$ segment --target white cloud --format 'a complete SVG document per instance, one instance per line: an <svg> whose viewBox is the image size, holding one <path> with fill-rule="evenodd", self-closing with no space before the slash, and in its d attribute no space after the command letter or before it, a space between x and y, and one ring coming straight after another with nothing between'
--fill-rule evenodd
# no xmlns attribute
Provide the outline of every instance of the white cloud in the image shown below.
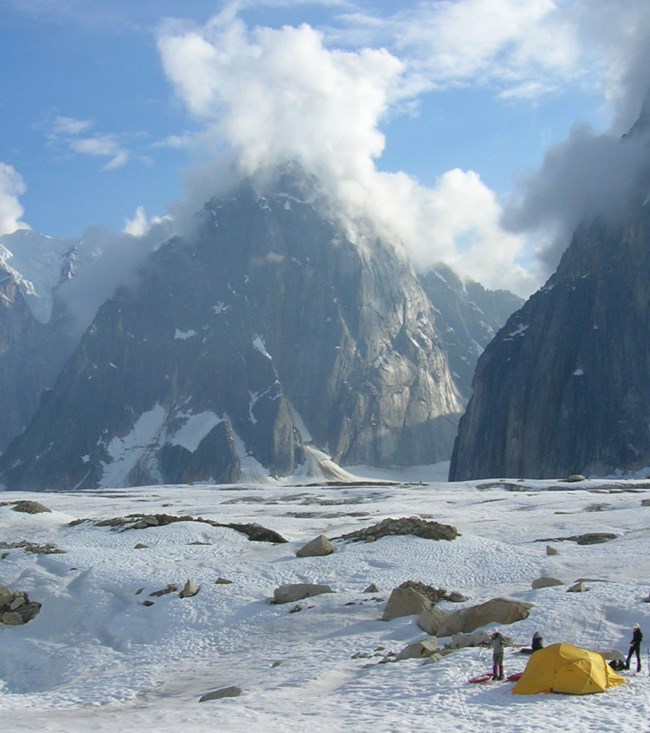
<svg viewBox="0 0 650 733"><path fill-rule="evenodd" d="M384 149L384 138L378 126L394 102L401 99L405 65L385 50L345 51L325 48L323 35L308 26L248 29L239 19L221 15L201 29L166 29L159 41L164 68L176 92L196 119L204 123L203 151L210 147L215 159L223 161L226 144L233 152L242 175L251 175L294 160L317 176L337 202L337 212L348 221L362 222L393 242L402 242L415 265L423 270L441 261L488 285L507 287L526 294L536 285L516 261L522 254L524 239L500 229L500 204L475 173L455 170L443 176L434 188L426 188L404 173L390 174L379 171L375 163ZM198 190L194 204L197 208L217 189L215 170L205 166L192 177Z"/></svg>
<svg viewBox="0 0 650 733"><path fill-rule="evenodd" d="M571 19L581 33L582 62L595 79L595 84L612 104L615 112L613 130L618 133L626 131L637 117L642 100L650 88L650 4L645 0L623 0L613 3L608 0L576 0L572 9Z"/></svg>
<svg viewBox="0 0 650 733"><path fill-rule="evenodd" d="M380 127L388 116L412 107L424 94L462 86L486 86L502 98L533 100L558 88L600 90L621 107L633 108L650 66L650 4L643 0L622 0L623 11L604 0L425 0L401 5L389 16L348 11L321 32L309 26L249 29L236 14L241 4L233 3L203 27L166 25L157 40L163 67L179 99L203 129L194 141L201 146L202 165L189 174L198 206L216 192L217 182L232 161L241 175L250 175L295 160L320 179L338 203L338 213L351 221L364 221L382 234L403 243L416 266L422 269L442 260L462 273L493 287L508 287L525 296L548 274L534 255L548 245L550 234L525 225L527 210L513 226L513 206L509 210L509 232L501 226L503 211L497 198L473 171L450 170L431 187L425 187L406 174L380 172L379 164L385 141ZM528 179L526 195L532 207L535 185ZM535 230L536 242L533 247L530 232Z"/></svg>
<svg viewBox="0 0 650 733"><path fill-rule="evenodd" d="M50 132L52 136L67 135L75 136L93 127L94 123L89 120L81 120L65 116L59 115L54 118L52 123Z"/></svg>
<svg viewBox="0 0 650 733"><path fill-rule="evenodd" d="M187 149L191 148L195 141L195 134L189 133L184 133L182 134L173 134L169 135L163 139L152 144L152 148Z"/></svg>
<svg viewBox="0 0 650 733"><path fill-rule="evenodd" d="M650 4L645 0L463 0L423 0L417 3L405 3L390 15L351 12L342 17L344 26L331 32L336 42L382 44L406 63L407 71L404 89L412 93L429 89L442 90L457 86L488 86L505 98L536 98L559 89L586 89L603 95L614 104L615 121L621 131L631 124L647 89L650 64Z"/></svg>
<svg viewBox="0 0 650 733"><path fill-rule="evenodd" d="M155 216L150 219L148 219L143 206L138 206L134 214L133 218L126 220L123 228L122 233L135 237L142 237L149 233L153 226L164 222L171 223L170 217L159 217Z"/></svg>
<svg viewBox="0 0 650 733"><path fill-rule="evenodd" d="M342 40L370 43L382 42L409 65L405 88L412 92L430 89L441 90L460 85L481 86L492 85L509 97L546 93L560 81L577 74L579 49L575 25L569 22L559 3L547 0L430 0L404 5L389 16L352 13L345 16L346 30L337 35Z"/></svg>
<svg viewBox="0 0 650 733"><path fill-rule="evenodd" d="M128 151L122 147L114 135L105 134L89 137L73 139L69 141L70 149L78 153L98 157L104 157L110 159L104 167L104 170L113 170L123 166L128 162L129 156Z"/></svg>
<svg viewBox="0 0 650 733"><path fill-rule="evenodd" d="M538 283L536 274L519 263L526 255L526 239L515 234L505 232L501 226L502 208L495 195L481 180L477 172L455 169L445 173L431 190L421 189L420 218L418 229L411 241L410 254L416 265L422 270L442 260L459 272L492 288L507 288L518 293L529 293Z"/></svg>
<svg viewBox="0 0 650 733"><path fill-rule="evenodd" d="M91 322L102 303L112 296L118 286L128 286L136 281L138 267L149 253L153 251L172 236L173 228L167 217L147 222L144 212L136 211L133 231L116 234L102 227L93 227L86 230L83 235L83 242L93 256L79 271L78 275L67 282L60 292L76 322L78 328L81 333Z"/></svg>
<svg viewBox="0 0 650 733"><path fill-rule="evenodd" d="M95 123L90 120L82 120L66 116L58 115L47 123L46 135L51 146L62 147L69 152L78 155L85 155L100 158L109 158L108 162L104 165L103 170L109 171L122 167L128 162L130 157L129 152L118 135L107 133L91 133Z"/></svg>
<svg viewBox="0 0 650 733"><path fill-rule="evenodd" d="M249 171L295 156L310 168L330 156L337 161L351 157L351 165L381 155L385 139L377 128L377 122L387 109L391 87L397 83L403 65L386 51L363 50L359 52L329 51L324 47L322 35L307 25L280 29L258 28L249 32L239 19L226 24L220 16L201 30L163 35L159 42L164 68L178 95L196 117L218 128L218 132L238 151L242 165Z"/></svg>
<svg viewBox="0 0 650 733"><path fill-rule="evenodd" d="M640 187L640 182L648 177L648 154L650 142L650 130L641 130L623 140L611 134L596 134L585 125L575 127L566 141L550 149L538 170L521 181L518 193L506 209L503 223L513 232L539 232L546 239L537 249L537 256L545 265L546 274L550 274L556 266L574 231L583 220L597 218L606 221L619 219L641 190L645 196L645 186Z"/></svg>
<svg viewBox="0 0 650 733"><path fill-rule="evenodd" d="M20 196L26 192L26 187L22 178L12 165L0 162L0 234L8 234L20 229L30 229L29 225L21 220L24 210L19 200Z"/></svg>

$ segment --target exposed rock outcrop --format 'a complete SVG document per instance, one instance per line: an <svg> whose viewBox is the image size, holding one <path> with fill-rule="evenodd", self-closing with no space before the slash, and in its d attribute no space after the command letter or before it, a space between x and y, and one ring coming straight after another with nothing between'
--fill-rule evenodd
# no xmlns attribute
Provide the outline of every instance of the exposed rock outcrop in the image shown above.
<svg viewBox="0 0 650 733"><path fill-rule="evenodd" d="M406 518L387 518L374 525L339 536L335 539L358 541L374 541L383 537L402 535L413 535L427 539L451 541L457 537L458 533L455 527L432 521L424 520L418 517L410 517Z"/></svg>
<svg viewBox="0 0 650 733"><path fill-rule="evenodd" d="M277 543L287 543L286 539L277 532L256 523L221 523L217 521L188 515L179 515L158 514L152 515L132 514L125 517L117 517L101 520L93 520L79 519L71 521L70 526L74 526L86 522L92 521L99 527L110 527L115 530L125 530L132 529L141 530L153 527L160 527L179 522L196 522L208 524L214 527L224 527L232 529L246 535L250 541Z"/></svg>
<svg viewBox="0 0 650 733"><path fill-rule="evenodd" d="M64 554L66 550L63 550L52 543L40 544L22 540L23 541L11 542L0 542L0 548L7 549L21 549L27 552L38 554Z"/></svg>
<svg viewBox="0 0 650 733"><path fill-rule="evenodd" d="M450 467L450 480L462 480L498 476L539 478L612 473L616 469L638 469L650 464L650 383L647 376L650 370L650 208L647 204L648 177L645 173L622 214L615 218L596 217L581 223L552 278L507 321L479 359L473 383L473 395L462 419Z"/></svg>
<svg viewBox="0 0 650 733"><path fill-rule="evenodd" d="M30 500L20 500L15 502L1 502L0 506L11 506L12 510L18 512L30 514L45 513L50 513L52 510L39 502Z"/></svg>
<svg viewBox="0 0 650 733"><path fill-rule="evenodd" d="M42 604L35 601L31 601L26 593L21 591L17 592L13 592L7 586L0 586L0 623L7 626L11 626L22 625L33 619L40 611Z"/></svg>

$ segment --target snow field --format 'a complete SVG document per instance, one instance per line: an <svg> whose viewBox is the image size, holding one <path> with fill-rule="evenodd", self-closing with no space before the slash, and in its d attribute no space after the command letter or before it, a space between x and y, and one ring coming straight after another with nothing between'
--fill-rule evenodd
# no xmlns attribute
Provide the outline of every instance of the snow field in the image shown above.
<svg viewBox="0 0 650 733"><path fill-rule="evenodd" d="M261 485L230 487L153 487L124 491L71 494L4 493L3 500L37 499L54 512L27 516L0 505L0 541L54 543L66 553L45 555L12 548L0 563L0 582L43 603L42 613L23 627L0 627L0 711L8 726L20 723L22 730L115 732L134 729L210 731L218 718L220 731L251 731L426 730L483 731L492 727L525 733L558 730L607 730L643 731L650 712L650 679L643 674L604 694L581 697L511 695L512 683L467 684L465 680L490 668L490 652L481 648L458 650L435 665L416 660L379 664L385 655L425 636L411 617L379 621L391 589L408 579L466 594L470 606L498 596L533 602L529 618L501 630L523 646L538 628L547 643L566 641L587 647L616 647L626 652L632 623L637 622L650 633L650 605L643 602L650 585L649 509L640 506L646 490L602 491L596 481L557 492L557 482L527 482L516 492L498 483L480 489L476 483L338 487ZM296 558L296 550L322 532L331 538L390 517L416 515L456 526L461 535L451 542L392 536L369 543L335 541L336 553L322 558ZM276 545L251 541L235 530L194 522L122 532L86 523L68 526L74 518L106 519L136 512L200 516L222 522L258 523L282 533L290 542ZM336 592L285 605L269 604L275 587L296 582L328 583ZM195 598L180 599L176 593L154 598L148 595L174 582L180 590L189 577L202 586ZM593 546L549 539L590 532L613 532L617 539ZM198 704L200 694L233 684L242 687L243 696ZM523 670L527 659L513 649L506 652L506 673ZM566 585L532 591L531 582L544 574L560 578ZM587 593L566 593L569 584L587 577ZM383 589L379 594L362 593L371 581ZM454 611L460 606L442 601L442 609ZM227 585L215 584L219 575L233 582ZM561 554L546 555L548 543Z"/></svg>

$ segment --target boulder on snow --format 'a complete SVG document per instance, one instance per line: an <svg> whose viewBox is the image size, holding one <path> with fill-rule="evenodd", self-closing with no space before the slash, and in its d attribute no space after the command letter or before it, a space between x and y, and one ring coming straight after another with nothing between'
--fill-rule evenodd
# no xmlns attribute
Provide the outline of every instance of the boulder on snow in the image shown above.
<svg viewBox="0 0 650 733"><path fill-rule="evenodd" d="M397 588L393 590L386 606L382 620L391 620L400 616L419 614L435 605L441 600L460 602L467 600L462 594L456 592L448 593L445 589L440 589L417 581L409 580L403 583Z"/></svg>
<svg viewBox="0 0 650 733"><path fill-rule="evenodd" d="M30 601L26 593L22 592L14 592L5 586L0 586L0 623L9 626L21 625L33 619L40 611L42 603Z"/></svg>
<svg viewBox="0 0 650 733"><path fill-rule="evenodd" d="M168 594L173 593L177 591L177 585L174 583L169 583L165 588L154 591L149 594L152 597L161 597Z"/></svg>
<svg viewBox="0 0 650 733"><path fill-rule="evenodd" d="M431 636L436 636L440 627L449 614L436 607L429 607L419 613L416 623L420 628Z"/></svg>
<svg viewBox="0 0 650 733"><path fill-rule="evenodd" d="M411 587L402 587L400 586L392 591L382 616L380 620L389 621L399 617L410 615L418 615L423 611L431 607L431 600L415 589Z"/></svg>
<svg viewBox="0 0 650 733"><path fill-rule="evenodd" d="M319 595L319 594L332 593L333 591L329 585L321 584L308 584L298 583L296 584L287 584L275 589L273 603L277 604L281 604L298 601L308 597Z"/></svg>
<svg viewBox="0 0 650 733"><path fill-rule="evenodd" d="M179 594L179 598L187 598L195 596L199 591L200 587L194 580L188 579Z"/></svg>
<svg viewBox="0 0 650 733"><path fill-rule="evenodd" d="M564 584L562 580L550 577L544 576L534 580L531 585L532 589L540 589Z"/></svg>
<svg viewBox="0 0 650 733"><path fill-rule="evenodd" d="M400 652L397 654L396 661L416 658L427 658L439 652L438 642L436 636L432 636L427 639L409 644Z"/></svg>
<svg viewBox="0 0 650 733"><path fill-rule="evenodd" d="M325 556L331 554L335 551L335 548L327 537L321 534L298 550L296 554L297 557L308 557Z"/></svg>
<svg viewBox="0 0 650 733"><path fill-rule="evenodd" d="M589 590L589 588L583 581L579 581L566 590L569 592L585 592Z"/></svg>
<svg viewBox="0 0 650 733"><path fill-rule="evenodd" d="M235 686L231 686L223 688L206 693L199 698L199 702L203 702L212 700L221 699L227 697L236 697L242 695L242 688Z"/></svg>
<svg viewBox="0 0 650 733"><path fill-rule="evenodd" d="M450 614L438 629L438 637L461 633L467 633L491 623L506 625L527 618L532 604L528 603L501 598L496 598L473 607L465 608Z"/></svg>
<svg viewBox="0 0 650 733"><path fill-rule="evenodd" d="M21 615L14 611L9 611L4 613L0 614L0 622L4 625L9 626L22 625L24 621Z"/></svg>
<svg viewBox="0 0 650 733"><path fill-rule="evenodd" d="M475 631L471 633L452 634L451 642L446 646L451 649L458 649L467 647L486 646L490 644L490 637L488 633L484 631ZM504 637L504 644L506 641Z"/></svg>
<svg viewBox="0 0 650 733"><path fill-rule="evenodd" d="M13 511L31 514L42 513L50 513L52 510L39 502L31 500L20 500L13 503L12 509Z"/></svg>
<svg viewBox="0 0 650 733"><path fill-rule="evenodd" d="M367 586L365 590L362 592L367 593L379 593L382 591L381 590L376 584L372 583L371 584Z"/></svg>

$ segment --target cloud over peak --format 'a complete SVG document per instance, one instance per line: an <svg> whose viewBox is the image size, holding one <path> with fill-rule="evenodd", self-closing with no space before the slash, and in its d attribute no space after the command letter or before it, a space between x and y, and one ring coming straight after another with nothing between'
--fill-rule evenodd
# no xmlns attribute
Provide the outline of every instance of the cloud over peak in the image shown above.
<svg viewBox="0 0 650 733"><path fill-rule="evenodd" d="M9 234L19 229L30 229L29 225L21 220L24 210L20 202L19 197L26 192L26 186L20 174L10 165L0 161L0 234Z"/></svg>
<svg viewBox="0 0 650 733"><path fill-rule="evenodd" d="M377 124L387 111L391 96L397 93L397 86L403 66L399 60L384 50L363 49L356 52L325 48L323 34L305 24L295 27L248 29L241 20L218 17L203 28L179 33L165 32L158 41L164 68L178 96L196 118L202 120L237 151L242 166L250 173L261 167L296 159L310 169L326 167L348 160L352 166L381 155L385 142Z"/></svg>
<svg viewBox="0 0 650 733"><path fill-rule="evenodd" d="M499 228L500 205L475 172L452 171L442 177L434 188L426 188L406 173L386 173L377 168L386 141L379 125L394 108L408 100L410 85L405 84L406 64L385 49L362 48L354 51L327 47L325 35L309 26L249 29L240 18L226 12L199 29L167 25L157 42L165 71L178 97L199 124L203 163L211 154L217 167L231 154L241 175L254 175L267 169L294 162L316 177L336 203L339 214L406 248L414 264L424 270L442 260L489 286L509 287L527 293L535 284L522 268L511 262L521 254L522 242L515 234L505 235ZM218 175L205 166L193 175L196 209L216 191Z"/></svg>
<svg viewBox="0 0 650 733"><path fill-rule="evenodd" d="M203 26L168 23L161 28L157 42L164 70L177 96L201 130L195 137L203 165L192 174L196 208L217 191L218 179L231 162L242 177L292 161L318 177L342 217L371 226L374 232L404 246L416 267L424 270L441 261L490 287L507 287L524 296L542 283L556 259L555 246L566 247L573 227L595 206L612 203L591 174L609 164L624 194L631 184L630 146L621 151L612 133L598 135L577 127L565 144L550 152L539 171L529 174L504 218L502 203L473 170L451 169L427 187L408 174L383 172L380 167L385 141L382 126L391 116L416 107L423 95L462 86L487 89L500 98L531 100L563 87L601 93L614 104L612 128L631 110L648 75L650 8L646 0L623 0L620 7L604 0L422 0L383 14L346 3L332 23L318 30L309 25L272 27L247 26L241 14L252 3L232 3ZM566 167L571 188L554 182Z"/></svg>

